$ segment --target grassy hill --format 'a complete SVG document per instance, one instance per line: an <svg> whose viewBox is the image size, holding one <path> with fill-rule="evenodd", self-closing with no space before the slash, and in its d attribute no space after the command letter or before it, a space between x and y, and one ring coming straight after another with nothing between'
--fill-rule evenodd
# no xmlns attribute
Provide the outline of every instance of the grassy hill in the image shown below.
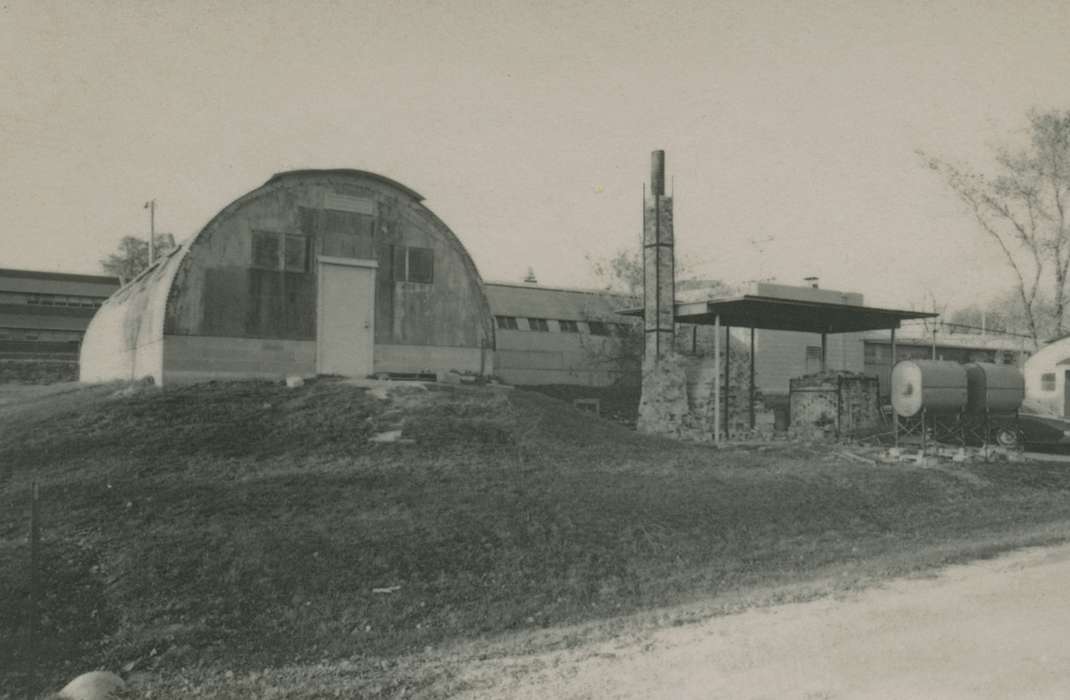
<svg viewBox="0 0 1070 700"><path fill-rule="evenodd" d="M227 669L238 673L275 666L344 659L389 679L392 661L476 638L610 617L777 584L836 577L837 587L1021 545L1063 539L1070 531L1070 467L1047 464L981 464L944 469L860 464L819 448L791 445L763 450L690 446L640 436L541 394L490 388L440 387L397 389L384 399L344 382L323 380L292 390L270 383L223 383L165 390L114 385L0 395L0 694L20 687L25 660L29 487L34 472L42 487L44 603L42 664L50 684L96 666L142 670L162 675L188 669ZM408 442L371 443L370 436L399 427Z"/></svg>

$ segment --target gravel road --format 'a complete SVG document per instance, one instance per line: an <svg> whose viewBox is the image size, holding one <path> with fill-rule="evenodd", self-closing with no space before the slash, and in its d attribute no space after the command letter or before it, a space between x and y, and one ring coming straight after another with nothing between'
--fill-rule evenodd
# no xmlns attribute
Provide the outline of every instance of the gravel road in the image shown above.
<svg viewBox="0 0 1070 700"><path fill-rule="evenodd" d="M1070 546L1024 550L996 559L950 568L931 578L902 579L849 597L770 607L659 630L626 640L618 639L532 657L501 658L469 664L460 675L468 689L465 698L825 698L1067 698L1070 690Z"/></svg>

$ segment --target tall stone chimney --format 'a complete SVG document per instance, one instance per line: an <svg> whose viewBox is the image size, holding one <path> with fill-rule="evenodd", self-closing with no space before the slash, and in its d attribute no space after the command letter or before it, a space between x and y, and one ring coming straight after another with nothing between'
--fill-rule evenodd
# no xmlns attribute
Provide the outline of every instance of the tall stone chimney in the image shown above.
<svg viewBox="0 0 1070 700"><path fill-rule="evenodd" d="M644 197L643 261L644 271L644 319L645 341L644 365L656 364L673 352L674 334L674 276L673 197L665 195L665 154L663 150L652 151L650 186Z"/></svg>

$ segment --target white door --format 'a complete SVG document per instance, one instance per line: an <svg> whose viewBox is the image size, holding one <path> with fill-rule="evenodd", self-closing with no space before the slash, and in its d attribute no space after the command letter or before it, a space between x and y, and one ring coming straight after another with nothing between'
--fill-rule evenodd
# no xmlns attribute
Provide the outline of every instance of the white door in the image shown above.
<svg viewBox="0 0 1070 700"><path fill-rule="evenodd" d="M373 371L374 323L376 261L320 256L318 260L317 373L359 377L369 376Z"/></svg>

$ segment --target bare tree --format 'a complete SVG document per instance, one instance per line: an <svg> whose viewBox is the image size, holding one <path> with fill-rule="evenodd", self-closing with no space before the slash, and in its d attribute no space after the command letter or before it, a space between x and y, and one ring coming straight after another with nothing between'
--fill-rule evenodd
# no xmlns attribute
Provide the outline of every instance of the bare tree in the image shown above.
<svg viewBox="0 0 1070 700"><path fill-rule="evenodd" d="M1014 275L1022 313L1035 347L1039 347L1042 328L1048 326L1056 337L1063 336L1070 266L1070 232L1068 226L1070 199L1070 112L1032 112L1028 113L1030 143L1017 149L1003 148L996 153L997 173L991 177L979 174L919 151L927 166L941 174L955 193L969 208L983 233L998 245ZM1050 301L1050 311L1046 310L1045 297Z"/></svg>
<svg viewBox="0 0 1070 700"><path fill-rule="evenodd" d="M134 236L125 236L120 241L116 252L111 254L100 261L101 268L106 272L119 278L121 284L125 284L134 278L148 267L149 261L148 241ZM157 257L164 255L176 246L173 235L164 233L155 235L155 244Z"/></svg>
<svg viewBox="0 0 1070 700"><path fill-rule="evenodd" d="M590 254L586 256L594 274L599 281L600 286L607 291L635 297L641 296L643 285L643 263L639 250L620 249L610 257L600 258L593 258Z"/></svg>
<svg viewBox="0 0 1070 700"><path fill-rule="evenodd" d="M588 323L595 322L608 331L612 329L612 336L581 337L589 362L594 365L613 369L636 379L642 365L645 342L641 315L630 320L622 316L607 315L607 307L621 309L642 307L644 279L642 258L638 250L623 249L606 258L588 258L594 274L607 295L583 310L583 316ZM691 277L685 264L678 267L675 287L678 300L682 296L709 298L729 296L737 292L736 288L717 280ZM698 327L678 325L676 337L677 350L686 354L713 355L712 326ZM732 353L732 362L741 369L750 357L743 348L734 343L724 348L723 353ZM703 341L697 343L695 334Z"/></svg>
<svg viewBox="0 0 1070 700"><path fill-rule="evenodd" d="M994 334L1021 335L1031 336L1019 292L1015 289L1009 289L990 301L982 304L973 304L950 311L946 314L946 331L951 333L960 332L976 333L983 330ZM1052 305L1044 294L1038 294L1034 304L1034 314L1037 326L1038 338L1045 340L1055 337L1052 321L1053 312Z"/></svg>

